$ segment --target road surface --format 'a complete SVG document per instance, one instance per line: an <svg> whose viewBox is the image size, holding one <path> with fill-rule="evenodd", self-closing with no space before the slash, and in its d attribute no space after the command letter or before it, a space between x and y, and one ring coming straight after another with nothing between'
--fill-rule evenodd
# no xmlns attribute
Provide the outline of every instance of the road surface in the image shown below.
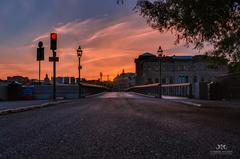
<svg viewBox="0 0 240 159"><path fill-rule="evenodd" d="M116 93L114 92L59 105L52 107L14 114L4 116L0 116L0 159L51 159L55 158L60 159L84 158L124 159L158 158L163 159L171 158L173 159L177 158L184 159L191 158L195 159L200 158L240 158L240 109L234 109L198 108L158 99L139 96L131 93Z"/></svg>

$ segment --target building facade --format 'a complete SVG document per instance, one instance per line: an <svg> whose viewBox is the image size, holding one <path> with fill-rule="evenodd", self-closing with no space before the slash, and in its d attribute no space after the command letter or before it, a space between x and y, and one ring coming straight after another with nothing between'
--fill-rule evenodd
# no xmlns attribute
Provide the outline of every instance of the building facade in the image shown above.
<svg viewBox="0 0 240 159"><path fill-rule="evenodd" d="M116 77L114 78L113 83L114 89L117 90L121 91L128 88L136 85L136 74L134 73L125 73L123 70L123 73L122 73Z"/></svg>
<svg viewBox="0 0 240 159"><path fill-rule="evenodd" d="M136 67L136 81L137 85L149 84L154 83L159 83L160 79L160 60L161 62L161 80L162 84L171 84L186 83L209 82L214 81L219 76L224 75L228 73L228 69L227 65L220 65L216 67L211 67L210 62L207 57L203 55L191 56L166 56L158 57L150 53L144 53L138 57L135 61Z"/></svg>
<svg viewBox="0 0 240 159"><path fill-rule="evenodd" d="M29 83L30 81L28 77L16 76L12 76L14 77L7 77L7 81L10 82L17 82L23 84Z"/></svg>

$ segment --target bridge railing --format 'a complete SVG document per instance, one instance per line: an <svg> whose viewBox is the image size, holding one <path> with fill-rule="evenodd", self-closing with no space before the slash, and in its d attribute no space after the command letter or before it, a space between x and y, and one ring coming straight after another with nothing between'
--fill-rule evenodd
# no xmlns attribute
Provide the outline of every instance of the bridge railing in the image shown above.
<svg viewBox="0 0 240 159"><path fill-rule="evenodd" d="M124 91L130 92L134 92L143 94L148 95L158 96L159 94L159 92L160 84L156 83L158 84L152 84L144 85L134 86L127 89Z"/></svg>
<svg viewBox="0 0 240 159"><path fill-rule="evenodd" d="M79 88L78 90L78 85L57 85L56 88L56 93L57 97L61 97L67 99L74 99L78 98ZM37 85L33 87L33 98L36 99L51 99L52 97L52 85L43 85L39 86ZM86 96L100 93L109 91L109 89L107 87L98 85L83 83L81 83L81 92L82 96Z"/></svg>
<svg viewBox="0 0 240 159"><path fill-rule="evenodd" d="M192 87L191 83L183 83L179 84L174 84L162 85L162 94L168 96L173 96L188 97L192 97Z"/></svg>
<svg viewBox="0 0 240 159"><path fill-rule="evenodd" d="M84 96L95 94L96 94L109 91L109 88L108 88L104 86L91 84L85 83L81 83L81 84L82 89L83 87L82 92Z"/></svg>
<svg viewBox="0 0 240 159"><path fill-rule="evenodd" d="M158 97L160 93L160 88L162 91L162 95L169 96L189 97L193 96L192 95L192 87L190 83L172 84L161 85L163 86L161 87L159 86L162 86L158 83L154 84L152 84L136 86L126 89L126 91L131 92L135 92L148 95L152 95L153 96Z"/></svg>

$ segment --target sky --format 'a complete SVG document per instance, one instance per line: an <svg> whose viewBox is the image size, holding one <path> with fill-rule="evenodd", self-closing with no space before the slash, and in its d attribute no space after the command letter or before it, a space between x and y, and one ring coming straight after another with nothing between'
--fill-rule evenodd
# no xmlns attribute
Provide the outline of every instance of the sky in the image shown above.
<svg viewBox="0 0 240 159"><path fill-rule="evenodd" d="M49 37L51 32L58 32L58 46L57 55L61 59L57 64L57 76L78 76L78 62L76 50L80 44L83 49L83 56L81 60L82 70L82 77L88 79L98 79L101 71L106 79L108 74L112 79L124 69L127 72L135 72L135 68L134 59L144 52L149 52L156 53L157 49L161 45L166 55L195 55L200 53L199 51L184 47L184 44L174 45L175 37L170 33L161 33L153 29L147 25L146 20L133 10L137 0L126 0L126 3L122 5L117 5L115 0L35 0L0 0L0 78L5 80L7 76L19 75L37 79L38 77L38 63L36 60L36 49L39 41L43 41L45 49L45 61L42 62L42 71L41 76L44 77L47 73L51 78L52 74L52 63L48 62L48 57L52 55L49 46Z"/></svg>

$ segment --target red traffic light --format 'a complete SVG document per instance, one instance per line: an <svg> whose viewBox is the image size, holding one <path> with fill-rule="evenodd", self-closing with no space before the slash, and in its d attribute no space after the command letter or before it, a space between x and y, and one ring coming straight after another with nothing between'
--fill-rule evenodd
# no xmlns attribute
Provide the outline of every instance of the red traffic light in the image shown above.
<svg viewBox="0 0 240 159"><path fill-rule="evenodd" d="M50 38L50 49L53 50L57 50L57 33L51 33Z"/></svg>
<svg viewBox="0 0 240 159"><path fill-rule="evenodd" d="M51 36L52 39L57 39L57 34L56 33L52 33Z"/></svg>

